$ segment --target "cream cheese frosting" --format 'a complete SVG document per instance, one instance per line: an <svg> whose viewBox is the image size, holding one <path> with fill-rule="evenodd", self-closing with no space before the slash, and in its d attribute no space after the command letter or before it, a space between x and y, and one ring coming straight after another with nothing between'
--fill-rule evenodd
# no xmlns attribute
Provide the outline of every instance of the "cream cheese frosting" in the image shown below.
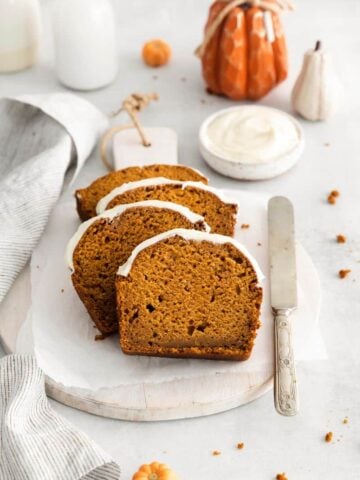
<svg viewBox="0 0 360 480"><path fill-rule="evenodd" d="M244 106L231 108L220 112L212 117L206 127L204 132L206 136L206 147L213 153L231 162L245 164L259 164L270 163L292 152L299 145L301 133L298 128L297 124L291 116L282 111L262 106L244 105Z"/></svg>
<svg viewBox="0 0 360 480"><path fill-rule="evenodd" d="M193 240L199 242L205 241L218 244L224 244L229 243L239 250L243 255L247 257L253 266L259 283L265 278L258 263L255 259L249 252L246 247L234 239L228 236L194 230L188 230L179 228L181 229L173 229L155 236L140 243L134 250L126 262L120 266L117 272L117 275L127 277L138 254L143 250L161 241L175 236L179 236L186 240Z"/></svg>
<svg viewBox="0 0 360 480"><path fill-rule="evenodd" d="M111 219L121 214L130 208L149 207L167 209L175 211L181 214L191 222L194 223L201 221L205 224L206 231L210 233L210 226L205 222L204 217L191 211L190 209L182 205L176 204L172 202L153 200L144 201L128 204L119 205L111 209L107 210L99 215L84 222L79 226L76 232L69 241L67 245L65 256L66 263L72 271L74 271L73 258L73 254L77 245L84 234L92 224L102 218L106 218Z"/></svg>
<svg viewBox="0 0 360 480"><path fill-rule="evenodd" d="M195 187L212 193L225 203L234 203L220 191L217 189L204 184L202 182L186 181L181 181L173 180L162 177L155 177L132 182L126 183L114 189L108 194L101 199L98 203L96 209L97 213L100 214L105 211L107 206L115 197L133 189L151 186L163 185L168 184L177 185L181 185L183 189L189 186Z"/></svg>

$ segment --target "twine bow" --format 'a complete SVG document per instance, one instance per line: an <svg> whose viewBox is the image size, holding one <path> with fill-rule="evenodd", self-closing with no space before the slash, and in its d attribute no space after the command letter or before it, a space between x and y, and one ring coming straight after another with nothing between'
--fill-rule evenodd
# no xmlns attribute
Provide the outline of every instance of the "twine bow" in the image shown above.
<svg viewBox="0 0 360 480"><path fill-rule="evenodd" d="M159 96L155 93L147 94L142 94L134 93L127 97L122 103L121 107L110 115L111 117L115 117L123 111L127 112L131 119L132 123L127 125L117 126L110 129L103 136L100 147L101 158L106 167L111 171L113 168L107 157L107 147L110 140L111 140L115 133L126 129L135 128L138 132L143 146L148 147L152 145L146 136L137 114L153 100L158 100Z"/></svg>
<svg viewBox="0 0 360 480"><path fill-rule="evenodd" d="M223 0L223 3L228 3L219 13L206 31L201 45L195 50L195 54L200 58L202 57L205 51L206 47L220 25L234 8L244 5L248 5L251 7L257 7L278 14L286 10L293 10L294 6L291 0Z"/></svg>

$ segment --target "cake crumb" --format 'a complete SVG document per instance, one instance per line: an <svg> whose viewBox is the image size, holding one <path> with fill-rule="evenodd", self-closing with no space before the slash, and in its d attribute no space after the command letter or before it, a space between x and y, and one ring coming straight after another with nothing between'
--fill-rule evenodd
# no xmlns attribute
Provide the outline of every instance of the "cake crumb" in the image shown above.
<svg viewBox="0 0 360 480"><path fill-rule="evenodd" d="M282 473L280 473L276 475L276 480L288 480L288 478L284 472Z"/></svg>
<svg viewBox="0 0 360 480"><path fill-rule="evenodd" d="M348 417L345 417L342 422L344 424L348 424L349 422L349 421Z"/></svg>
<svg viewBox="0 0 360 480"><path fill-rule="evenodd" d="M249 229L250 227L250 225L248 224L243 223L241 226L241 229Z"/></svg>
<svg viewBox="0 0 360 480"><path fill-rule="evenodd" d="M324 145L325 147L329 147L330 146L330 142L325 142Z"/></svg>
<svg viewBox="0 0 360 480"><path fill-rule="evenodd" d="M237 444L237 449L238 449L242 450L244 447L244 443L242 442Z"/></svg>
<svg viewBox="0 0 360 480"><path fill-rule="evenodd" d="M333 432L329 431L331 432L326 433L325 437L325 441L328 443L332 442L333 438Z"/></svg>
<svg viewBox="0 0 360 480"><path fill-rule="evenodd" d="M257 246L262 246L262 243L258 242L257 241Z"/></svg>
<svg viewBox="0 0 360 480"><path fill-rule="evenodd" d="M64 293L64 288L62 288L61 291L61 293Z"/></svg>
<svg viewBox="0 0 360 480"><path fill-rule="evenodd" d="M95 341L97 341L104 340L107 336L103 334L98 334L96 335L95 336Z"/></svg>
<svg viewBox="0 0 360 480"><path fill-rule="evenodd" d="M345 236L341 234L338 234L336 238L337 243L346 243L346 239L347 240Z"/></svg>
<svg viewBox="0 0 360 480"><path fill-rule="evenodd" d="M351 272L351 269L341 269L338 273L339 277L342 279L346 278Z"/></svg>
<svg viewBox="0 0 360 480"><path fill-rule="evenodd" d="M153 75L152 77L155 81L156 79L157 81L158 77L157 75Z"/></svg>
<svg viewBox="0 0 360 480"><path fill-rule="evenodd" d="M213 456L217 456L221 455L221 452L217 450L214 450L212 453Z"/></svg>
<svg viewBox="0 0 360 480"><path fill-rule="evenodd" d="M327 200L329 204L334 204L336 203L336 199L340 196L340 192L337 190L332 190L328 196Z"/></svg>

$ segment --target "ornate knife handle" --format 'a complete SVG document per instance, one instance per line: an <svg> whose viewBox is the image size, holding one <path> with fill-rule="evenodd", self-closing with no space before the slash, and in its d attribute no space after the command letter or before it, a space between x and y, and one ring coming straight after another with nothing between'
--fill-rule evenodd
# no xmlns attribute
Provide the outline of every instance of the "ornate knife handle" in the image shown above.
<svg viewBox="0 0 360 480"><path fill-rule="evenodd" d="M278 413L287 416L292 416L297 414L299 405L294 358L292 343L292 337L291 322L290 318L291 310L287 309L274 311L275 321L275 387L274 391L275 399L275 406Z"/></svg>

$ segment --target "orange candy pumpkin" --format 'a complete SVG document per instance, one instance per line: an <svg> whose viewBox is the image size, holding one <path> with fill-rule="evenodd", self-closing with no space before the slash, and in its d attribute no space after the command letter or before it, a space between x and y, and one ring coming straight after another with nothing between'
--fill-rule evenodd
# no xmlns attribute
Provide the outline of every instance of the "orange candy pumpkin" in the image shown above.
<svg viewBox="0 0 360 480"><path fill-rule="evenodd" d="M148 66L153 67L159 67L164 65L168 63L171 57L171 49L169 45L163 40L159 39L154 39L156 40L151 40L145 43L142 50L142 56L144 61Z"/></svg>
<svg viewBox="0 0 360 480"><path fill-rule="evenodd" d="M278 14L271 10L266 11L261 8L244 3L231 9L200 50L203 76L209 91L216 94L222 94L234 100L249 99L257 100L265 95L276 85L287 77L288 69L287 49L284 35ZM229 1L214 1L210 9L208 21L205 27L205 39L209 30L223 9L228 7ZM268 39L268 31L269 20L273 31L273 38ZM267 15L268 23L266 23L265 15Z"/></svg>
<svg viewBox="0 0 360 480"><path fill-rule="evenodd" d="M179 480L178 476L166 465L156 462L149 464L145 464L141 466L137 472L133 475L132 480Z"/></svg>

